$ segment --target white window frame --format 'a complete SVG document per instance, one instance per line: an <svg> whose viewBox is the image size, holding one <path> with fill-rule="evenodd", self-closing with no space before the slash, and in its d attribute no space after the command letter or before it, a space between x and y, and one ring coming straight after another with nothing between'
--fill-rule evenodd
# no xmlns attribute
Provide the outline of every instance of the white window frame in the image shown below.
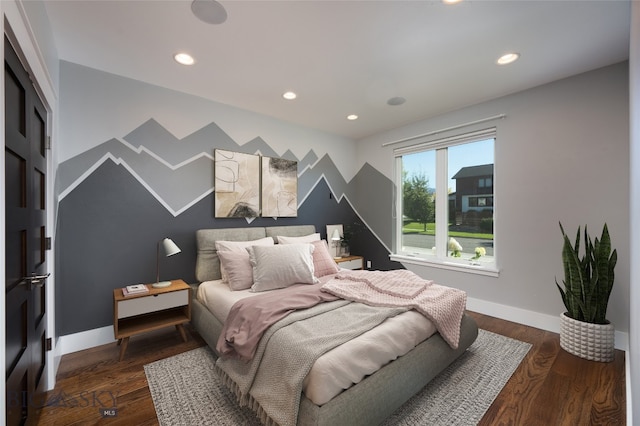
<svg viewBox="0 0 640 426"><path fill-rule="evenodd" d="M394 252L390 256L390 260L406 263L497 277L499 273L496 246L496 230L494 226L494 247L493 262L472 262L468 260L448 257L448 202L436 202L436 221L436 249L435 254L422 254L418 252L402 252L403 210L403 191L397 190L395 194L395 247ZM489 139L494 139L494 153L493 198L494 220L495 224L496 202L496 177L495 146L497 140L495 127L461 134L431 141L419 141L414 144L394 149L393 153L395 162L394 179L396 188L402 188L402 155L435 150L436 158L436 200L448 200L448 148L453 146L476 142Z"/></svg>

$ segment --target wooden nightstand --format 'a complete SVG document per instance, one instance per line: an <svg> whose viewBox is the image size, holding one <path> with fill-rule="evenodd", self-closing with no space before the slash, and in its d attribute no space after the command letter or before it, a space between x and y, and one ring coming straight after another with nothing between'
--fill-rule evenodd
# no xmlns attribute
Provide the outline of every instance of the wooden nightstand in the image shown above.
<svg viewBox="0 0 640 426"><path fill-rule="evenodd" d="M364 260L363 256L349 256L336 259L335 260L339 267L347 269L364 269Z"/></svg>
<svg viewBox="0 0 640 426"><path fill-rule="evenodd" d="M121 288L113 290L114 316L114 334L120 346L120 360L123 359L129 340L130 336L174 325L184 341L188 340L183 324L191 320L191 288L182 280L173 280L170 286L157 289L147 284L149 291L141 294L124 296Z"/></svg>

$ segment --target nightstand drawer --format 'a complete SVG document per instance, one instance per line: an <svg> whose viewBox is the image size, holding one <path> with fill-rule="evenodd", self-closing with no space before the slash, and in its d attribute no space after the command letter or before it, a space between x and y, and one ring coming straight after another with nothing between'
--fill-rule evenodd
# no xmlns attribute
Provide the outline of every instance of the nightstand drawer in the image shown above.
<svg viewBox="0 0 640 426"><path fill-rule="evenodd" d="M118 318L123 318L150 313L173 308L188 305L189 303L189 290L180 290L167 293L139 297L129 300L123 300L118 303Z"/></svg>
<svg viewBox="0 0 640 426"><path fill-rule="evenodd" d="M357 259L353 260L340 262L337 264L342 268L355 270L356 269L362 269L362 265L363 263L361 259Z"/></svg>
<svg viewBox="0 0 640 426"><path fill-rule="evenodd" d="M363 269L364 265L364 258L361 256L350 256L337 259L335 260L340 268L349 269Z"/></svg>

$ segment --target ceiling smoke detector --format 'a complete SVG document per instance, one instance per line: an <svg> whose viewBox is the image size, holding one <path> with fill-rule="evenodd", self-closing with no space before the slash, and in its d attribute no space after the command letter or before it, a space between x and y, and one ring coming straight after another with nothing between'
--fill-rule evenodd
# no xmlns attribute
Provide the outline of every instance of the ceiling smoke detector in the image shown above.
<svg viewBox="0 0 640 426"><path fill-rule="evenodd" d="M406 99L402 97L391 97L387 102L388 105L395 106L401 105L405 103L406 101Z"/></svg>
<svg viewBox="0 0 640 426"><path fill-rule="evenodd" d="M227 13L224 7L218 1L212 0L194 0L191 5L191 10L196 17L204 22L215 25L224 23L227 18Z"/></svg>

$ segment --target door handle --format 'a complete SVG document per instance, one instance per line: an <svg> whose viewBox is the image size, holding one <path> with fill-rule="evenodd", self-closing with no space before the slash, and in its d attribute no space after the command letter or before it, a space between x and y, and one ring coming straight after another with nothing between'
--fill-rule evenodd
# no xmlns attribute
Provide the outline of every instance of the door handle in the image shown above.
<svg viewBox="0 0 640 426"><path fill-rule="evenodd" d="M28 290L30 291L34 289L34 287L40 287L44 285L46 281L46 279L50 276L50 272L45 275L36 275L34 272L32 275L27 277L23 277L23 281L25 281L27 285Z"/></svg>

